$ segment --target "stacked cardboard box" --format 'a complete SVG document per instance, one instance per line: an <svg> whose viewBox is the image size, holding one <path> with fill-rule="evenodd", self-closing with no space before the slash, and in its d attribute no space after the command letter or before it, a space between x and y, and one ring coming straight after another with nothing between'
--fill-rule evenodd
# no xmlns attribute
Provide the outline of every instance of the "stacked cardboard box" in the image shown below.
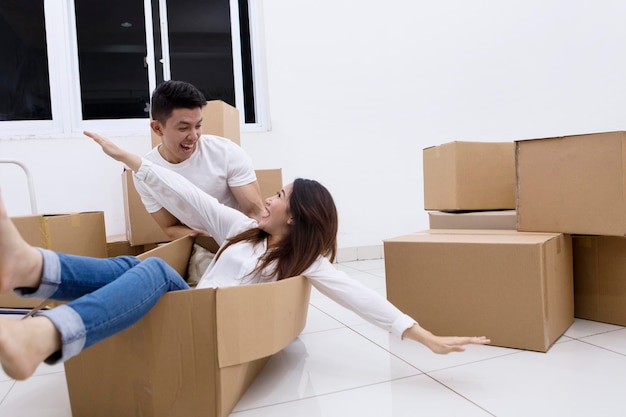
<svg viewBox="0 0 626 417"><path fill-rule="evenodd" d="M484 335L490 337L494 345L546 352L571 324L573 320L572 258L570 236L556 233L522 233L514 231L490 230L431 230L389 239L384 242L388 298L403 311L410 315L426 328L439 334L456 335Z"/></svg>
<svg viewBox="0 0 626 417"><path fill-rule="evenodd" d="M423 149L424 206L429 212L429 225L431 229L499 229L516 230L515 195L515 150L513 142L499 142L493 143L456 141Z"/></svg>
<svg viewBox="0 0 626 417"><path fill-rule="evenodd" d="M462 142L458 141L423 149L424 205L425 210L454 211L467 211L515 209L515 150L513 142L486 143L482 142Z"/></svg>
<svg viewBox="0 0 626 417"><path fill-rule="evenodd" d="M434 210L429 215L431 231L415 235L403 236L385 241L385 253L389 298L408 311L414 311L419 321L432 324L433 330L466 334L481 333L470 320L475 316L484 321L482 306L465 303L464 318L454 307L452 314L445 311L452 306L463 305L466 299L476 299L488 304L492 318L505 317L508 324L484 329L496 344L544 351L576 317L622 325L626 325L626 146L626 131L514 141L515 204L512 211L476 211L504 208L487 193L497 193L498 186L484 174L488 159L480 159L479 152L495 155L497 150L485 144L468 145L456 142L424 150L425 209ZM524 301L522 310L514 303L500 303L500 297L509 298L507 288L517 288L505 278L513 275L505 266L496 267L504 258L507 265L523 262L519 269L535 275L532 279L523 276L516 280L517 286L524 282L523 295L533 294L542 303ZM523 316L534 317L543 310L546 339L542 340L531 332L525 340L513 340L506 333L506 326L529 328L519 319ZM560 236L557 253L546 250L533 257L524 254L528 249L527 236L553 236ZM562 260L571 255L571 270L561 269L558 275L532 272L537 264L554 265ZM503 243L502 236L483 229L515 229L500 231L518 243ZM542 281L542 290L528 283ZM494 166L490 169L494 176L502 176ZM569 273L572 287L566 286ZM485 242L485 236L490 236L491 242ZM493 280L498 275L502 281Z"/></svg>
<svg viewBox="0 0 626 417"><path fill-rule="evenodd" d="M516 188L515 143L453 142L424 150L424 202L429 214L430 230L390 239L384 241L388 299L431 330L441 334L487 335L495 345L546 352L574 321L571 236L558 233L525 233L516 231Z"/></svg>
<svg viewBox="0 0 626 417"><path fill-rule="evenodd" d="M551 231L573 234L574 277L575 287L575 313L576 317L622 325L626 325L626 229L626 131L516 141L518 229L526 231Z"/></svg>
<svg viewBox="0 0 626 417"><path fill-rule="evenodd" d="M487 210L483 211L452 212L438 211L428 211L430 229L450 229L499 230L516 230L517 215L515 210Z"/></svg>

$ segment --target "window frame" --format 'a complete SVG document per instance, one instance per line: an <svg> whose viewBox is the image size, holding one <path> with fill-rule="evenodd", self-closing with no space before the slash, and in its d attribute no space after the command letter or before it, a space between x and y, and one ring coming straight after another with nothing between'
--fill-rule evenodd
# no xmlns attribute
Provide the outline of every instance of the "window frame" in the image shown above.
<svg viewBox="0 0 626 417"><path fill-rule="evenodd" d="M123 119L83 120L80 85L77 35L74 0L62 0L62 7L59 7L59 0L44 0L44 11L49 72L52 120L6 121L0 122L1 130L0 139L14 139L39 137L62 138L80 136L84 130L96 131L109 136L141 136L149 134L149 118ZM230 5L236 106L240 112L241 132L264 132L269 130L269 123L265 75L263 71L264 65L260 20L262 15L260 0L249 1L251 55L256 117L255 123L245 123L243 96L243 78L239 21L239 0L229 0ZM148 72L147 73L150 95L156 86L156 71L158 67L155 62L154 39L152 13L146 12L145 17ZM163 79L170 79L169 52L167 37L167 22L163 12L160 23L163 49L163 56L167 65L163 65ZM144 0L144 10L151 10L152 2L159 2L160 11L166 11L166 0Z"/></svg>

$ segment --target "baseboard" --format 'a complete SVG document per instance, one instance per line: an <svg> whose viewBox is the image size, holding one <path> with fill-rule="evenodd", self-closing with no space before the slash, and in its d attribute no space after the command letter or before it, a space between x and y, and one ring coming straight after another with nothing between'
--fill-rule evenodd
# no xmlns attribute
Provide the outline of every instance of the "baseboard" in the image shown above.
<svg viewBox="0 0 626 417"><path fill-rule="evenodd" d="M362 260L383 259L383 245L376 245L374 246L353 247L347 248L339 248L337 252L336 262L338 263Z"/></svg>

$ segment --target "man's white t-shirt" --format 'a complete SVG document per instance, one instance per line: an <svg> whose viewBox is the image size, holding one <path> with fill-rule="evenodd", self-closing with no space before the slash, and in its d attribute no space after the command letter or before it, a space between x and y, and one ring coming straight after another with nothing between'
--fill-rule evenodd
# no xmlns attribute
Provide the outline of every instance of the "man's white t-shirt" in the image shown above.
<svg viewBox="0 0 626 417"><path fill-rule="evenodd" d="M228 139L211 135L202 135L197 142L195 151L188 159L180 163L173 164L165 160L158 151L158 146L152 149L144 158L180 174L203 191L214 197L222 204L240 210L240 206L231 191L230 187L244 186L257 180L251 158L240 147ZM138 181L134 181L135 186L148 212L153 213L161 209L162 207L144 184Z"/></svg>

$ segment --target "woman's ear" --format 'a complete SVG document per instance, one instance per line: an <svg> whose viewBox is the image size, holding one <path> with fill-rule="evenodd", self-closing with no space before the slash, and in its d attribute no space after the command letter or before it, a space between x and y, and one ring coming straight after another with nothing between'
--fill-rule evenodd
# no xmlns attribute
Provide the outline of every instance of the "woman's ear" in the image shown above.
<svg viewBox="0 0 626 417"><path fill-rule="evenodd" d="M293 217L290 217L287 222L288 225L293 225L294 221L293 223Z"/></svg>

